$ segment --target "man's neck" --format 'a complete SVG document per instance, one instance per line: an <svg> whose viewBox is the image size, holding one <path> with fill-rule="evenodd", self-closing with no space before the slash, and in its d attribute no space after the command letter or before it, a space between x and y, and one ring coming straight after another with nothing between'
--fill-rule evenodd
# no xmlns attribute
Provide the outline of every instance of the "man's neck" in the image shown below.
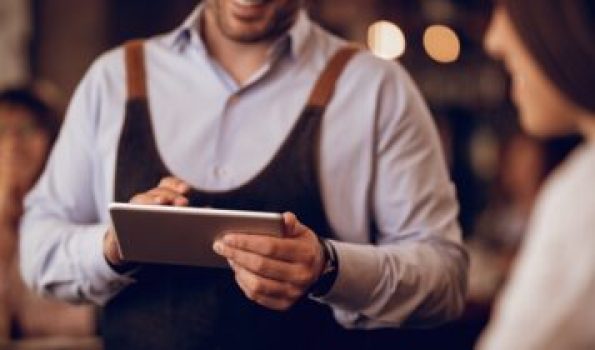
<svg viewBox="0 0 595 350"><path fill-rule="evenodd" d="M200 32L202 36L209 53L230 75L240 86L245 84L268 60L270 49L274 41L265 41L257 43L242 43L232 40L224 35L215 22L215 18L206 10L200 22L201 28Z"/></svg>

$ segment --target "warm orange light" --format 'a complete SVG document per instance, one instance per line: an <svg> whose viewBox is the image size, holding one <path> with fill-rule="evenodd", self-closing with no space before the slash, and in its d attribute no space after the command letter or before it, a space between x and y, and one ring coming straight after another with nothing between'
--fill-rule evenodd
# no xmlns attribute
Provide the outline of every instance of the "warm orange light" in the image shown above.
<svg viewBox="0 0 595 350"><path fill-rule="evenodd" d="M423 39L423 43L427 54L434 60L441 63L451 63L456 61L459 57L461 48L460 41L455 31L448 27L443 25L432 25L426 29Z"/></svg>

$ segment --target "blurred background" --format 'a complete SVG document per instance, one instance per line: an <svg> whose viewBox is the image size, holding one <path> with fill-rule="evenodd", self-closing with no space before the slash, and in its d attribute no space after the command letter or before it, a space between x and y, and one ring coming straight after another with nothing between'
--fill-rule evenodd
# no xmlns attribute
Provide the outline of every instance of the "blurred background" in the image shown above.
<svg viewBox="0 0 595 350"><path fill-rule="evenodd" d="M435 330L414 332L411 337L411 348L426 348L446 344L453 349L470 349L488 318L493 300L504 280L523 236L527 219L534 199L544 177L578 142L573 139L563 139L545 143L525 136L520 132L514 109L509 101L509 81L501 66L487 58L481 44L491 11L491 0L311 0L308 10L324 27L341 36L365 45L382 59L399 61L408 69L427 100L441 134L452 177L456 184L461 205L460 219L472 262L467 311L461 320ZM0 90L32 84L38 94L58 111L60 116L78 82L90 64L99 54L132 38L145 37L171 30L181 23L199 1L194 0L0 0ZM24 348L32 343L20 342Z"/></svg>

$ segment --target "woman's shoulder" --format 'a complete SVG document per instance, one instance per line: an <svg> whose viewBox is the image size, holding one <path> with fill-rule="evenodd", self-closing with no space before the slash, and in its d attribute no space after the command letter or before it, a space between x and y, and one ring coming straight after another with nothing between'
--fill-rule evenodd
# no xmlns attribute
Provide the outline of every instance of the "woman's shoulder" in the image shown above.
<svg viewBox="0 0 595 350"><path fill-rule="evenodd" d="M544 189L544 194L573 202L587 201L591 201L595 200L595 196L587 194L593 194L592 190L595 190L595 143L590 143L581 146L571 153L565 162L563 162L559 168L555 170L551 177L546 183Z"/></svg>

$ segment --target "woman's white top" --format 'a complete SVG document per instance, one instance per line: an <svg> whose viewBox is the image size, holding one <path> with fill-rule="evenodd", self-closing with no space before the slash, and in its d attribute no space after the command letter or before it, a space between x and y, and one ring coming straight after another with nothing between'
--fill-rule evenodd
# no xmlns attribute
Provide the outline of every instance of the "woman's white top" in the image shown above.
<svg viewBox="0 0 595 350"><path fill-rule="evenodd" d="M555 350L584 349L595 349L595 141L574 151L569 158L549 179L539 197L531 220L528 234L509 282L501 296L492 319L479 344L481 350L524 349Z"/></svg>

